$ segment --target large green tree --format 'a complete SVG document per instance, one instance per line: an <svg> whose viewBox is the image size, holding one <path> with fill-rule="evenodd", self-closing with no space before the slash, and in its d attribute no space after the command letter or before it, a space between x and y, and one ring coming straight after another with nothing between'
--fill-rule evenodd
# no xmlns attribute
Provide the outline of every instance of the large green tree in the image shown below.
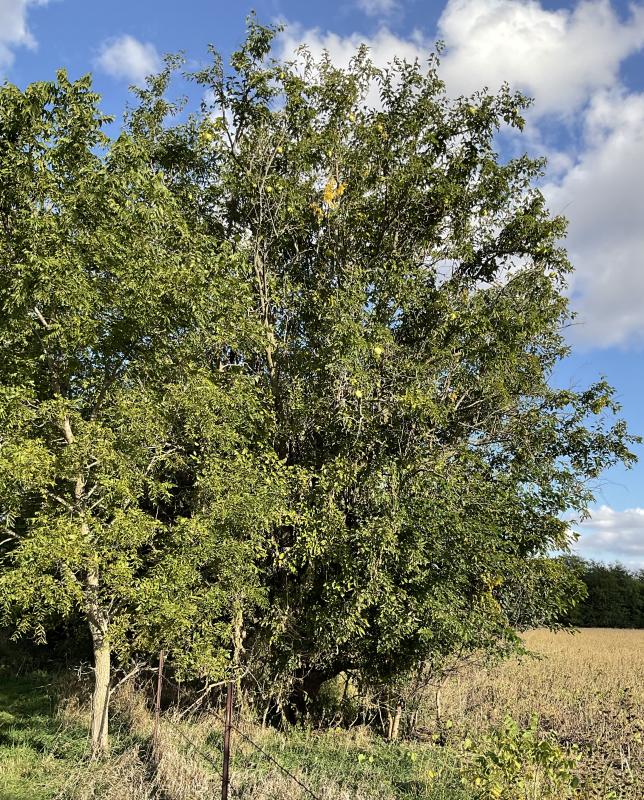
<svg viewBox="0 0 644 800"><path fill-rule="evenodd" d="M345 71L302 52L292 64L270 58L274 32L253 22L229 72L214 52L212 65L193 76L206 97L202 108L178 122L166 97L173 64L147 83L117 140L107 140L88 80L0 90L0 294L3 305L0 494L4 524L2 594L6 615L22 631L44 632L50 618L79 607L87 617L95 648L94 743L105 746L110 652L124 665L163 646L182 672L220 678L234 671L288 712L302 707L325 679L346 671L373 688L388 687L458 651L512 649L517 626L553 624L576 591L574 576L545 557L569 539L562 512L584 513L593 480L611 463L633 459L611 388L602 381L581 392L553 388L551 372L568 351L562 332L570 318L564 285L570 267L560 243L565 221L549 214L537 186L543 164L525 157L503 160L495 150L495 134L504 126L521 127L525 100L507 91L449 100L438 76L438 60L376 70L362 48Z"/></svg>
<svg viewBox="0 0 644 800"><path fill-rule="evenodd" d="M201 229L200 222L185 212L151 157L149 136L139 131L110 140L100 131L105 122L88 77L73 83L61 72L56 82L31 84L24 92L9 84L0 89L0 374L0 491L3 557L0 590L6 620L42 639L50 623L79 610L88 623L93 643L95 678L91 740L96 753L106 750L112 658L125 670L164 647L174 651L176 667L189 674L222 676L236 609L260 597L255 565L261 552L261 534L279 512L277 457L263 446L272 428L253 377L224 367L221 355L258 335L245 313L248 302L237 274L237 258Z"/></svg>
<svg viewBox="0 0 644 800"><path fill-rule="evenodd" d="M364 47L345 70L336 68L327 54L317 62L303 49L292 63L271 59L272 31L251 22L248 38L227 69L215 53L213 65L194 76L211 102L190 123L158 138L157 154L182 197L189 190L204 224L247 264L254 317L266 334L253 358L231 351L229 365L255 377L269 398L276 422L273 450L296 476L295 519L271 532L273 559L263 574L270 596L270 614L247 622L247 646L273 689L280 674L296 681L310 695L328 677L345 670L382 684L456 650L516 645L516 625L550 624L576 594L575 579L546 555L568 543L568 526L562 512L584 513L595 479L609 464L632 459L625 425L610 418L618 410L611 388L603 380L582 391L556 389L552 382L553 369L569 352L563 333L571 318L565 291L570 265L561 244L566 221L550 215L538 187L544 163L524 156L504 160L494 148L500 129L522 128L525 99L507 89L450 100L440 79L437 57L422 65L395 61L386 69L375 69ZM513 587L531 596L518 604Z"/></svg>

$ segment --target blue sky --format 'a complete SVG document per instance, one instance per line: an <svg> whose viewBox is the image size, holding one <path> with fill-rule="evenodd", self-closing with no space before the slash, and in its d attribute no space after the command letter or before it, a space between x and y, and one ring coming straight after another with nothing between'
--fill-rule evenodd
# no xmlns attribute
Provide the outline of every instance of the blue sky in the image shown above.
<svg viewBox="0 0 644 800"><path fill-rule="evenodd" d="M264 0L246 4L216 0L186 0L182 3L112 0L108 4L81 0L0 0L0 76L22 86L31 81L51 78L58 67L65 67L73 78L92 70L107 113L120 115L131 83L140 83L146 73L157 68L161 54L183 50L194 65L205 59L208 42L228 54L243 37L245 15L254 7L261 21L282 21L288 26L278 45L286 55L304 41L316 54L326 47L337 62L344 64L361 41L370 45L374 61L384 64L395 55L425 58L440 37L447 45L440 70L451 94L469 93L486 84L494 91L504 80L536 99L523 137L504 143L509 149L547 155L550 163L543 188L552 211L565 214L570 220L568 246L576 271L570 286L571 302L579 317L569 336L575 352L557 371L555 381L582 387L603 374L616 388L632 432L644 435L644 1L601 0L328 0L324 3ZM592 557L644 567L644 449L638 448L642 462L630 471L615 467L602 478L590 519L581 526L580 553Z"/></svg>

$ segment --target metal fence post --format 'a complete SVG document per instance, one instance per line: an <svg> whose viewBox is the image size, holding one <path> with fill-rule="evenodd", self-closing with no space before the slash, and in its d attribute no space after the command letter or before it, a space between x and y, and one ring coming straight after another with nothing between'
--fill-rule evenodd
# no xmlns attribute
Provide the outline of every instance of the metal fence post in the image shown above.
<svg viewBox="0 0 644 800"><path fill-rule="evenodd" d="M224 732L223 755L222 784L222 791L221 796L222 800L228 800L229 776L230 748L230 744L232 725L233 699L234 686L232 680L228 685L227 689L225 723Z"/></svg>
<svg viewBox="0 0 644 800"><path fill-rule="evenodd" d="M164 660L165 653L162 649L159 655L159 659L155 705L155 717L153 738L155 745L158 741L158 737L160 720L161 698L163 676Z"/></svg>

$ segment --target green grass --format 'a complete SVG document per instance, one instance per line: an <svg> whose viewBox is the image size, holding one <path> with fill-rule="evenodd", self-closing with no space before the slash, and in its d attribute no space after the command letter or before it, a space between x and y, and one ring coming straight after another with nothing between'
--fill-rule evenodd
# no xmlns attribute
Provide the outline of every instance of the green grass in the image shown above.
<svg viewBox="0 0 644 800"><path fill-rule="evenodd" d="M51 676L41 672L24 677L14 678L0 674L0 800L46 800L54 796L63 785L71 767L79 762L86 751L87 733L84 727L61 724L56 715L57 695L53 688Z"/></svg>
<svg viewBox="0 0 644 800"><path fill-rule="evenodd" d="M265 752L317 793L334 786L338 796L374 798L394 797L398 800L465 800L471 796L462 786L455 753L449 749L417 743L388 743L361 730L357 736L342 730L318 733L295 729L286 734L255 727L251 734ZM243 795L259 785L270 786L272 780L280 777L280 771L267 757L242 739L238 734L233 733L232 760L231 770L234 788ZM214 730L206 739L206 745L217 755L221 750L221 733ZM294 785L294 796L299 796Z"/></svg>
<svg viewBox="0 0 644 800"><path fill-rule="evenodd" d="M89 763L86 713L66 704L64 714L56 713L59 700L55 680L43 672L20 678L0 677L0 800L49 800L90 796L121 800L151 796L131 788L140 780L147 781L144 754L147 735L139 723L128 719L126 706L114 712L111 741L112 759L101 763ZM371 800L466 800L470 796L461 784L456 751L426 744L404 742L389 744L365 730L317 732L294 728L287 733L245 724L242 728L281 765L317 793L329 798L359 797ZM304 792L283 775L272 761L235 733L232 744L232 784L239 796L261 800L279 797L305 798ZM213 755L220 762L222 725L209 714L193 722L185 720L179 724L190 740ZM175 745L182 756L169 769L180 773L183 765L197 768L208 784L217 785L216 775L183 739L174 736Z"/></svg>

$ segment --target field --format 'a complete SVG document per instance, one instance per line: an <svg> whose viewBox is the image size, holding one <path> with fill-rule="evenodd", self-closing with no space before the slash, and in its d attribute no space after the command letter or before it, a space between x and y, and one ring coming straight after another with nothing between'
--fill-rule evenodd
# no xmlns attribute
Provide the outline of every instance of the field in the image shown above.
<svg viewBox="0 0 644 800"><path fill-rule="evenodd" d="M615 791L618 797L644 798L643 754L644 718L644 631L605 629L583 629L576 633L535 631L526 635L527 647L541 658L507 662L491 670L471 669L448 680L441 692L442 717L453 720L456 732L465 735L478 734L501 721L507 713L526 725L532 712L538 714L541 729L553 731L562 744L579 746L581 755L580 772L597 787L599 798Z"/></svg>
<svg viewBox="0 0 644 800"><path fill-rule="evenodd" d="M380 800L471 800L475 799L540 800L549 796L563 798L639 800L644 794L642 742L644 707L644 631L583 630L576 634L533 632L526 636L528 648L538 655L488 668L472 666L446 680L439 692L439 718L433 691L418 721L424 737L390 745L363 729L325 731L295 730L285 734L247 723L240 728L323 800L375 799ZM141 696L126 690L116 700L112 757L107 763L90 765L86 759L86 712L72 695L56 704L45 675L4 682L0 696L0 800L62 798L80 800L99 797L108 800L199 800L217 796L221 723L209 713L190 721L169 715L163 720L156 748L151 748L152 719ZM311 797L238 733L233 737L232 796L260 800ZM519 724L517 730L503 722L509 714ZM568 770L579 780L577 789L568 781ZM214 758L212 767L195 748ZM530 733L531 717L538 714L534 732Z"/></svg>

